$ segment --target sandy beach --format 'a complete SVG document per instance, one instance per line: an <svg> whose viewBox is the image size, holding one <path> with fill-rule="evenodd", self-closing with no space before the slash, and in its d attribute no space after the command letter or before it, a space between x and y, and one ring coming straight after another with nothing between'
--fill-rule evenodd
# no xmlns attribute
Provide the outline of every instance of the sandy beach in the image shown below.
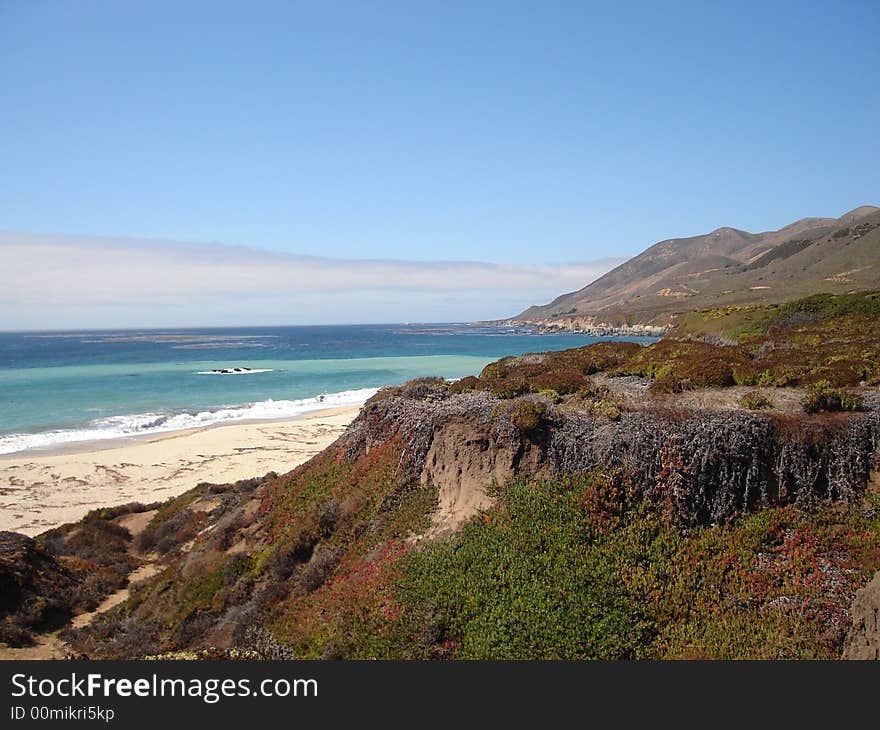
<svg viewBox="0 0 880 730"><path fill-rule="evenodd" d="M306 461L334 441L358 413L360 407L345 407L313 412L293 420L241 423L165 434L108 448L108 443L94 444L90 451L80 447L49 455L30 452L0 456L0 530L11 530L33 536L47 529L79 519L92 509L136 501L146 503L164 500L182 493L203 481L223 483L262 475L270 471L283 473Z"/></svg>

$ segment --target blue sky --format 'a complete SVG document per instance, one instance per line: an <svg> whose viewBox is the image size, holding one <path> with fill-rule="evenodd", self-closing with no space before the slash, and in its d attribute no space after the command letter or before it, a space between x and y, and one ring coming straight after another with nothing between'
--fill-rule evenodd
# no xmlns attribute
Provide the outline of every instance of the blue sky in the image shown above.
<svg viewBox="0 0 880 730"><path fill-rule="evenodd" d="M578 2L349 3L0 0L0 230L228 244L306 256L432 261L463 260L541 268L629 256L664 238L698 234L726 224L755 231L774 229L806 215L835 216L862 203L877 203L880 5L874 0L835 2L604 3ZM532 303L565 282L550 277L527 293L523 306ZM502 316L490 295L472 316ZM448 318L439 299L423 311L426 318ZM505 306L517 297L505 289Z"/></svg>

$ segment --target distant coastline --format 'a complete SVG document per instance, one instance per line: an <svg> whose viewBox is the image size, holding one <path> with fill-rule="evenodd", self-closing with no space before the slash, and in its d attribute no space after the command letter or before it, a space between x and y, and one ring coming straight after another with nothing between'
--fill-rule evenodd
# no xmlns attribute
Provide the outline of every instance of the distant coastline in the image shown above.
<svg viewBox="0 0 880 730"><path fill-rule="evenodd" d="M480 323L488 326L509 327L516 333L521 334L525 333L540 335L575 334L596 337L641 337L660 338L667 334L668 328L663 326L646 324L620 325L608 323L597 323L584 318L572 318L568 319L524 320L514 319Z"/></svg>

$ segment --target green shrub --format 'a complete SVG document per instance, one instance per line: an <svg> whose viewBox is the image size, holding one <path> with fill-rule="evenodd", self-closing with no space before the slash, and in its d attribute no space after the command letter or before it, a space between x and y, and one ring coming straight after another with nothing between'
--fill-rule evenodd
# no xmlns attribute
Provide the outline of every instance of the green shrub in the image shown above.
<svg viewBox="0 0 880 730"><path fill-rule="evenodd" d="M613 401L603 400L595 400L591 405L591 412L595 415L604 417L612 421L618 421L621 416L621 412L619 404Z"/></svg>
<svg viewBox="0 0 880 730"><path fill-rule="evenodd" d="M750 410L761 410L773 408L773 402L763 394L757 391L750 391L745 393L740 400L740 406L745 409Z"/></svg>
<svg viewBox="0 0 880 730"><path fill-rule="evenodd" d="M519 481L505 487L499 496L504 508L466 526L454 540L428 546L410 556L405 564L400 596L409 609L405 615L419 625L413 628L429 656L445 644L454 644L456 658L483 659L603 659L640 658L651 643L650 603L632 593L617 573L616 560L596 542L596 532L586 520L582 481L534 483Z"/></svg>
<svg viewBox="0 0 880 730"><path fill-rule="evenodd" d="M555 404L560 402L561 398L560 394L556 390L550 389L543 389L537 394Z"/></svg>
<svg viewBox="0 0 880 730"><path fill-rule="evenodd" d="M815 413L823 411L831 412L852 411L859 411L863 409L862 399L858 394L851 391L834 389L828 381L822 380L807 386L805 396L802 402L803 410L807 413Z"/></svg>
<svg viewBox="0 0 880 730"><path fill-rule="evenodd" d="M735 386L752 386L757 385L757 378L751 368L747 367L741 367L732 369L732 374Z"/></svg>
<svg viewBox="0 0 880 730"><path fill-rule="evenodd" d="M529 434L537 430L543 425L547 410L546 406L542 402L529 399L521 399L515 403L508 413L508 416L513 424L524 434Z"/></svg>

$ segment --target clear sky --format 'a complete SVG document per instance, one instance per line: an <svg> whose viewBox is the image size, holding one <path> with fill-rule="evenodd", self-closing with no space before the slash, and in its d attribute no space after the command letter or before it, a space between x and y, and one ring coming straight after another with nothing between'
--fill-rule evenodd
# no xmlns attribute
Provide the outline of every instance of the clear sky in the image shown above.
<svg viewBox="0 0 880 730"><path fill-rule="evenodd" d="M878 203L880 91L880 4L875 0L812 2L297 2L0 0L0 231L226 243L304 256L432 261L465 260L539 268L633 255L659 239L703 233L725 224L753 231L774 229L806 215L834 216L863 203ZM498 299L474 300L473 317L502 315L497 301L522 309L509 290ZM550 278L528 291L523 307L538 300L569 281ZM442 319L454 311L435 302L423 316ZM407 318L379 308L369 316L397 320Z"/></svg>

